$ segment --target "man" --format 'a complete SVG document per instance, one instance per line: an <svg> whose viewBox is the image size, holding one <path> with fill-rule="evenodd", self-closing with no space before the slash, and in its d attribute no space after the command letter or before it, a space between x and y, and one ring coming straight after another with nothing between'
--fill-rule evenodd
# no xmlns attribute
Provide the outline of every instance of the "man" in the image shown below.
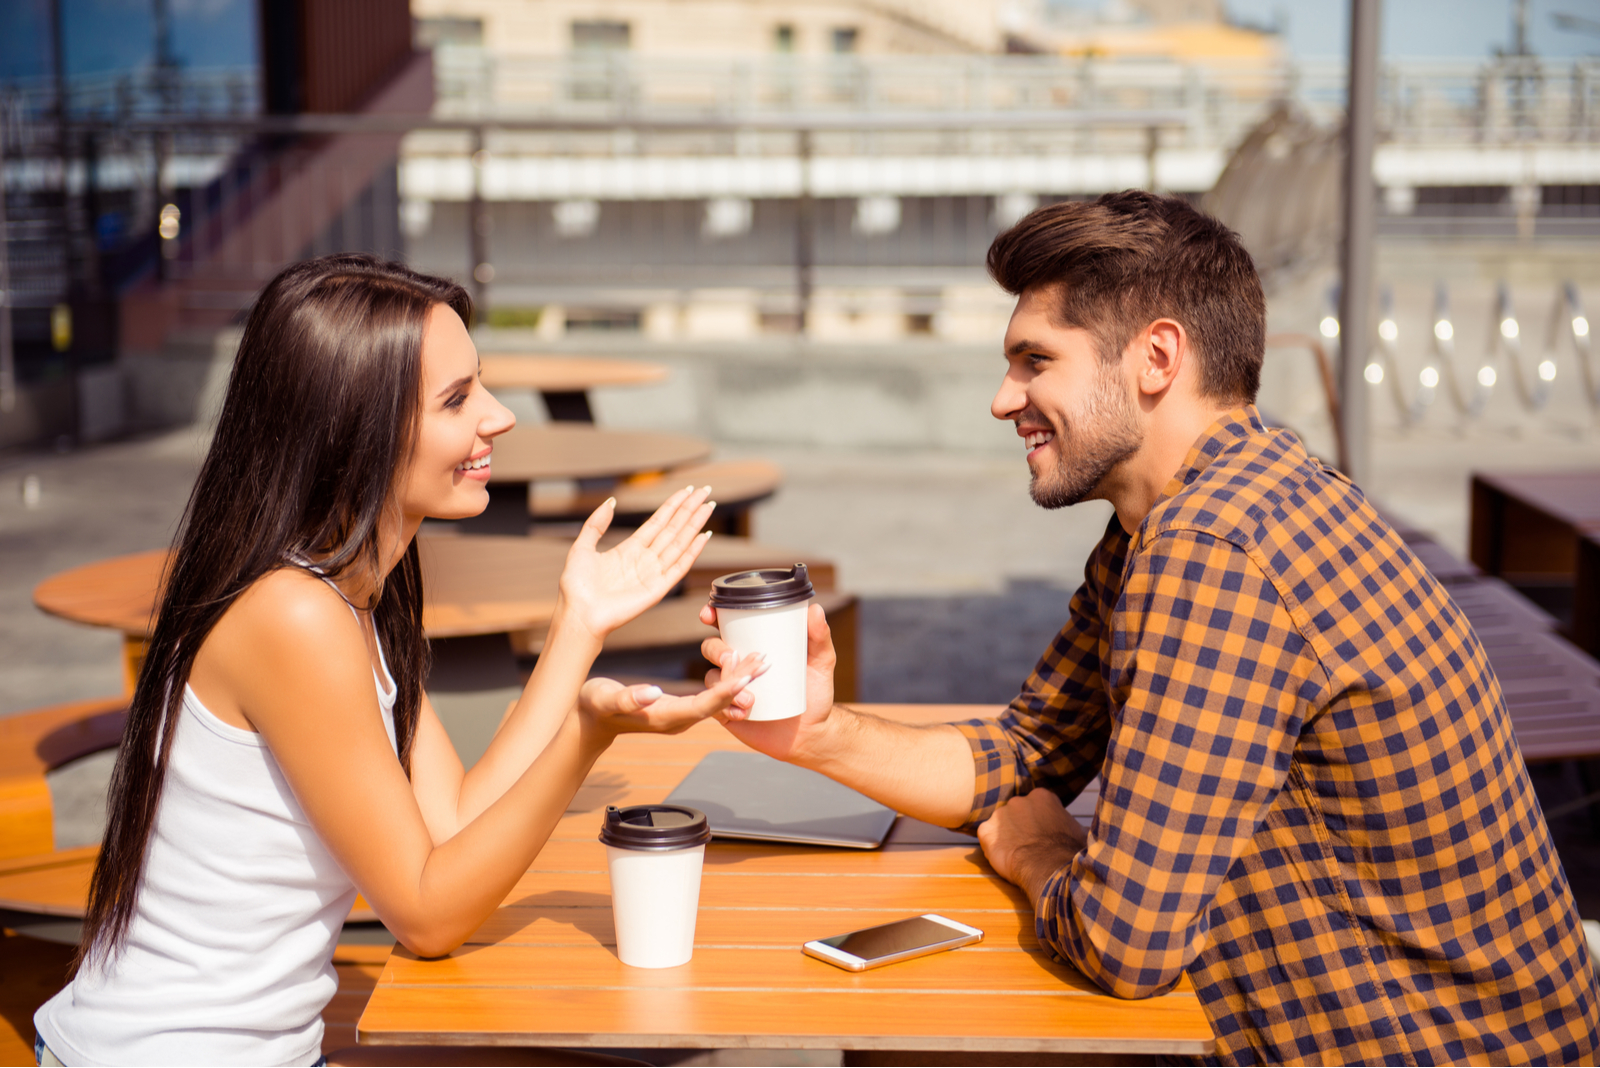
<svg viewBox="0 0 1600 1068"><path fill-rule="evenodd" d="M1004 342L1008 370L991 410L1026 440L1034 500L1046 509L1106 498L1117 510L1069 607L1070 619L1000 720L910 728L832 704L833 651L820 610L812 609L808 711L794 720L727 724L751 747L827 774L904 813L945 826L974 829L995 872L1028 892L1042 942L1114 995L1140 999L1170 989L1186 971L1208 1012L1223 1063L1569 1063L1592 1060L1600 1046L1595 978L1573 900L1518 750L1497 681L1465 617L1354 486L1310 456L1292 433L1265 428L1253 405L1264 348L1264 298L1249 256L1226 228L1177 199L1132 191L1039 209L994 241L989 271L1018 300ZM1099 775L1101 800L1086 830L1062 806ZM717 663L728 648L713 638L705 651Z"/></svg>

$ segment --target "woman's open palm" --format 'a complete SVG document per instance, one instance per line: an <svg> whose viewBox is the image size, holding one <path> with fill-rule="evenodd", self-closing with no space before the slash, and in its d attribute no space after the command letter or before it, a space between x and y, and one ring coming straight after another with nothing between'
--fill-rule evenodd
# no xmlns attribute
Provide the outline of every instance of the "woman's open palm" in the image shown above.
<svg viewBox="0 0 1600 1068"><path fill-rule="evenodd" d="M654 605L686 575L711 533L700 531L715 506L707 498L711 487L689 487L675 492L635 533L609 550L599 551L598 541L611 524L615 509L615 500L608 500L588 518L570 551L560 581L560 590L578 622L600 639Z"/></svg>

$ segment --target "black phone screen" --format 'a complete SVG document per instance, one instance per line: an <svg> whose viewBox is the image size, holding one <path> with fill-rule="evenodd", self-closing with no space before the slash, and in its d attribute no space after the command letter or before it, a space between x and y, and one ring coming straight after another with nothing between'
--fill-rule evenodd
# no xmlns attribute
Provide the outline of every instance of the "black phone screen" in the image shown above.
<svg viewBox="0 0 1600 1068"><path fill-rule="evenodd" d="M944 924L921 917L916 917L819 940L821 943L865 960L877 959L960 938L963 933Z"/></svg>

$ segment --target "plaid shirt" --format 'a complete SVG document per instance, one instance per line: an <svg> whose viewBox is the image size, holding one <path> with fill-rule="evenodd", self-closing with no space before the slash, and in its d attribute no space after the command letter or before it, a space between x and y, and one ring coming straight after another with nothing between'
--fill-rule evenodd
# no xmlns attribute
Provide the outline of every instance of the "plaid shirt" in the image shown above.
<svg viewBox="0 0 1600 1068"><path fill-rule="evenodd" d="M1100 775L1100 796L1085 848L1047 884L1036 919L1039 939L1111 993L1136 999L1169 990L1187 970L1214 1028L1223 1063L1592 1063L1600 1043L1596 981L1575 906L1518 749L1497 681L1464 615L1352 484L1310 457L1294 434L1264 428L1254 407L1232 412L1207 431L1133 537L1113 519L1070 606L1070 618L1002 719L958 724L975 751L977 786L969 829L1008 797L1042 785L1069 801Z"/></svg>

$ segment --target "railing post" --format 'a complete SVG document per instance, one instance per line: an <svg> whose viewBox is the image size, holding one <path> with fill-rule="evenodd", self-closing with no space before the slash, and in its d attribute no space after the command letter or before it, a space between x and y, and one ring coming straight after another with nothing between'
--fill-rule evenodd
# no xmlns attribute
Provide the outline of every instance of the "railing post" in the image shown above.
<svg viewBox="0 0 1600 1068"><path fill-rule="evenodd" d="M810 130L800 130L797 135L797 150L799 170L799 187L797 201L795 258L796 262L797 318L798 333L803 336L808 333L810 325L809 319L813 285L815 208L811 193L812 134Z"/></svg>
<svg viewBox="0 0 1600 1068"><path fill-rule="evenodd" d="M8 135L8 107L5 99L0 99L0 413L9 413L16 408L16 392L9 265L9 231L6 198L5 167L6 141Z"/></svg>
<svg viewBox="0 0 1600 1068"><path fill-rule="evenodd" d="M481 319L485 305L486 287L493 277L493 267L489 260L488 239L491 221L483 193L483 172L488 161L483 126L474 127L473 149L470 159L472 174L472 186L469 207L469 234L472 288L474 303Z"/></svg>
<svg viewBox="0 0 1600 1068"><path fill-rule="evenodd" d="M1380 10L1380 0L1351 0L1351 27L1345 138L1344 199L1340 300L1340 387L1345 455L1340 457L1340 467L1355 483L1364 483L1370 474L1367 389L1364 373L1370 349L1370 302L1372 285L1375 203L1372 165L1376 131L1375 104Z"/></svg>

